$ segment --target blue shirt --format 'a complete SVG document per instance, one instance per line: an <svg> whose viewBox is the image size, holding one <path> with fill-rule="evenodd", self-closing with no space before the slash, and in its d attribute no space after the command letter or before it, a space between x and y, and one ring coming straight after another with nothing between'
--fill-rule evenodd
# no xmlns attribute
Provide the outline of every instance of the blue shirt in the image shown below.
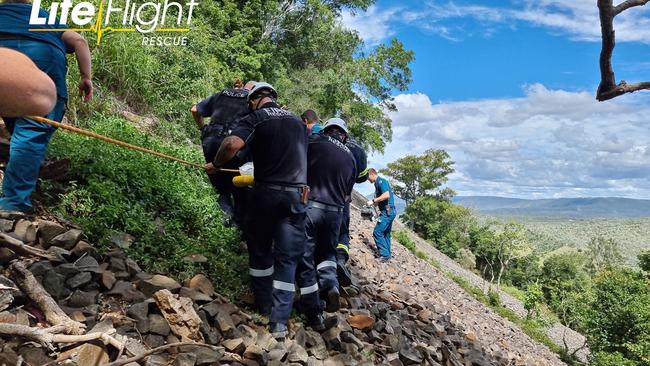
<svg viewBox="0 0 650 366"><path fill-rule="evenodd" d="M59 24L58 18L55 25L30 25L29 22L32 6L32 4L17 4L11 3L9 4L0 4L0 33L14 34L23 37L25 37L39 41L45 42L55 47L64 54L68 51L62 39L63 32L30 32L29 29L66 28L68 27L63 24ZM42 18L49 18L49 13L41 8L38 15Z"/></svg>
<svg viewBox="0 0 650 366"><path fill-rule="evenodd" d="M0 4L0 33L17 36L23 39L33 40L38 42L42 42L44 48L39 50L40 59L32 59L42 71L46 72L52 79L56 86L58 95L66 99L68 96L66 82L67 67L65 55L69 51L62 39L63 32L30 32L29 29L68 28L64 25L30 25L29 22L32 6L31 4ZM43 18L49 18L49 13L41 8L38 15ZM0 47L3 46L3 40L0 40ZM15 49L24 53L29 53L19 49ZM47 67L43 67L43 63L47 63Z"/></svg>
<svg viewBox="0 0 650 366"><path fill-rule="evenodd" d="M320 134L322 131L322 127L320 123L316 123L312 126L311 130L311 134Z"/></svg>
<svg viewBox="0 0 650 366"><path fill-rule="evenodd" d="M392 190L389 183L387 179L378 176L374 184L375 186L375 198L380 197L383 193L388 192L390 193L388 200L383 201L378 204L378 208L382 211L386 210L389 205L393 211L395 206L394 203L394 199Z"/></svg>

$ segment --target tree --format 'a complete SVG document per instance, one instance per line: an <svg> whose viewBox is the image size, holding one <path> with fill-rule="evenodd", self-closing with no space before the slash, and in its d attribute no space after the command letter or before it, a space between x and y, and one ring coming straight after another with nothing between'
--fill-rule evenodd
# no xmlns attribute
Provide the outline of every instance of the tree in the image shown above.
<svg viewBox="0 0 650 366"><path fill-rule="evenodd" d="M625 358L636 362L637 365L646 366L650 365L650 283L640 272L627 268L614 267L601 272L595 279L593 289L593 298L588 304L589 309L586 314L585 325L592 351L597 352L619 353Z"/></svg>
<svg viewBox="0 0 650 366"><path fill-rule="evenodd" d="M554 254L545 259L542 265L540 277L540 282L546 301L549 305L561 319L562 323L568 326L572 326L579 321L581 294L584 294L590 288L590 280L585 268L587 258L579 253L573 251Z"/></svg>
<svg viewBox="0 0 650 366"><path fill-rule="evenodd" d="M600 63L601 81L597 93L597 100L602 101L609 100L624 94L646 89L650 89L650 82L644 82L629 84L623 80L617 84L611 61L615 45L615 39L614 20L616 16L633 7L642 6L648 3L650 0L626 0L614 7L613 0L598 0L598 5L600 17L602 38L602 47L600 57Z"/></svg>
<svg viewBox="0 0 650 366"><path fill-rule="evenodd" d="M414 231L426 239L432 241L434 246L447 255L453 258L456 258L458 250L469 245L469 236L471 229L475 224L475 220L471 214L470 210L466 208L447 201L442 201L430 196L423 196L417 198L411 205L407 207L402 217L404 221L412 227Z"/></svg>
<svg viewBox="0 0 650 366"><path fill-rule="evenodd" d="M588 260L587 267L591 273L596 273L605 268L620 264L623 262L623 257L620 250L620 245L614 240L610 238L605 238L600 236L598 237L593 237L587 245L587 252Z"/></svg>
<svg viewBox="0 0 650 366"><path fill-rule="evenodd" d="M449 154L443 150L428 149L421 155L408 155L393 162L388 164L387 168L381 171L394 180L393 189L396 195L400 197L406 201L407 206L419 197L428 196L435 196L443 200L448 200L455 194L449 189L440 190L440 187L448 181L448 175L454 172L453 166L454 162L450 160Z"/></svg>
<svg viewBox="0 0 650 366"><path fill-rule="evenodd" d="M639 267L644 271L650 274L650 250L646 250L641 253L638 256L639 263Z"/></svg>
<svg viewBox="0 0 650 366"><path fill-rule="evenodd" d="M500 288L504 276L513 262L527 256L533 251L527 238L525 226L515 222L510 222L503 224L493 221L471 233L472 249L476 255L478 264L485 279L489 273L491 283L496 282L497 287ZM496 231L492 228L497 225Z"/></svg>

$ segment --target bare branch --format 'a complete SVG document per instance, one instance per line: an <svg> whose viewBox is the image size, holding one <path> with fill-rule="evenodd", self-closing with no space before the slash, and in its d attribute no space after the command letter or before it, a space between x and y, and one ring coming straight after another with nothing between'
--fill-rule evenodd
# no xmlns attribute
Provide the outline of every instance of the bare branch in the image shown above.
<svg viewBox="0 0 650 366"><path fill-rule="evenodd" d="M110 335L113 333L108 333L96 332L83 335L76 335L54 334L58 331L61 330L59 326L55 327L47 328L30 327L18 324L0 323L0 334L23 338L38 342L46 346L51 349L54 343L81 343L99 339L106 344L110 344L119 350L125 346Z"/></svg>
<svg viewBox="0 0 650 366"><path fill-rule="evenodd" d="M598 97L598 101L605 101L617 97L621 95L638 91L643 90L650 90L650 82L643 82L631 84L627 84L625 81L621 81L618 85L611 89L603 92L599 92Z"/></svg>
<svg viewBox="0 0 650 366"><path fill-rule="evenodd" d="M44 250L29 246L25 244L21 241L10 236L4 233L0 233L0 247L5 247L18 254L37 257L48 260L53 261L57 261L59 260L57 256Z"/></svg>
<svg viewBox="0 0 650 366"><path fill-rule="evenodd" d="M611 61L616 42L615 41L615 32L613 23L615 16L630 8L647 4L650 0L627 0L617 6L613 6L613 0L598 0L598 5L601 25L602 43L600 58L601 81L597 93L597 101L604 101L609 100L624 94L642 90L650 89L650 82L645 82L630 84L623 81L617 85Z"/></svg>
<svg viewBox="0 0 650 366"><path fill-rule="evenodd" d="M29 272L20 261L15 260L11 263L11 267L12 276L15 282L20 288L42 311L47 321L53 325L60 325L65 326L66 334L73 334L77 335L82 334L86 326L83 324L73 320L67 316L54 300L36 279L30 271Z"/></svg>
<svg viewBox="0 0 650 366"><path fill-rule="evenodd" d="M627 0L622 3L614 7L614 16L615 16L628 9L632 7L641 6L646 5L650 0Z"/></svg>

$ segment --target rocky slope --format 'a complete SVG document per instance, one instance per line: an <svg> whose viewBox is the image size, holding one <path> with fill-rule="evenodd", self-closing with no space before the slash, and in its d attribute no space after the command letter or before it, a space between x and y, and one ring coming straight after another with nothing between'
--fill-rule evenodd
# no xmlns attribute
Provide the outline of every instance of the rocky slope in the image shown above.
<svg viewBox="0 0 650 366"><path fill-rule="evenodd" d="M465 279L471 286L481 289L486 289L490 286L489 282L485 280L475 273L464 268L455 261L442 253L399 223L396 223L395 227L407 232L409 236L414 242L419 250L436 260L446 272ZM579 360L586 362L591 352L586 345L586 338L581 334L559 323L555 323L547 329L547 335L554 343L563 348L566 347L569 353L574 353ZM522 301L503 291L498 290L498 292L502 305L513 312L522 319L526 317L527 312Z"/></svg>
<svg viewBox="0 0 650 366"><path fill-rule="evenodd" d="M166 365L375 365L381 364L466 365L562 365L561 361L547 349L534 342L512 324L502 319L479 303L443 275L399 246L395 246L395 261L382 265L376 260L369 239L373 225L353 212L352 268L356 285L346 289L341 311L327 316L327 330L321 334L305 328L297 317L290 325L290 338L278 342L269 335L264 319L241 308L216 293L209 280L200 275L183 284L163 275L148 274L118 249L100 254L85 240L82 232L68 224L36 218L0 217L0 365Z"/></svg>

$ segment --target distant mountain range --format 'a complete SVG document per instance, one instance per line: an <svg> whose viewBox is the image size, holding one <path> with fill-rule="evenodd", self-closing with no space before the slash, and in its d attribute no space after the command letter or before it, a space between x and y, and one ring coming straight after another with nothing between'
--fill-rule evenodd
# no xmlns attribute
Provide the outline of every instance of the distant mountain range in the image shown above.
<svg viewBox="0 0 650 366"><path fill-rule="evenodd" d="M607 218L621 218L650 217L650 200L644 200L610 197L563 198L555 199L521 199L490 196L457 196L452 200L456 203L474 210L484 215L493 216L516 216L549 217L594 218L598 217Z"/></svg>

